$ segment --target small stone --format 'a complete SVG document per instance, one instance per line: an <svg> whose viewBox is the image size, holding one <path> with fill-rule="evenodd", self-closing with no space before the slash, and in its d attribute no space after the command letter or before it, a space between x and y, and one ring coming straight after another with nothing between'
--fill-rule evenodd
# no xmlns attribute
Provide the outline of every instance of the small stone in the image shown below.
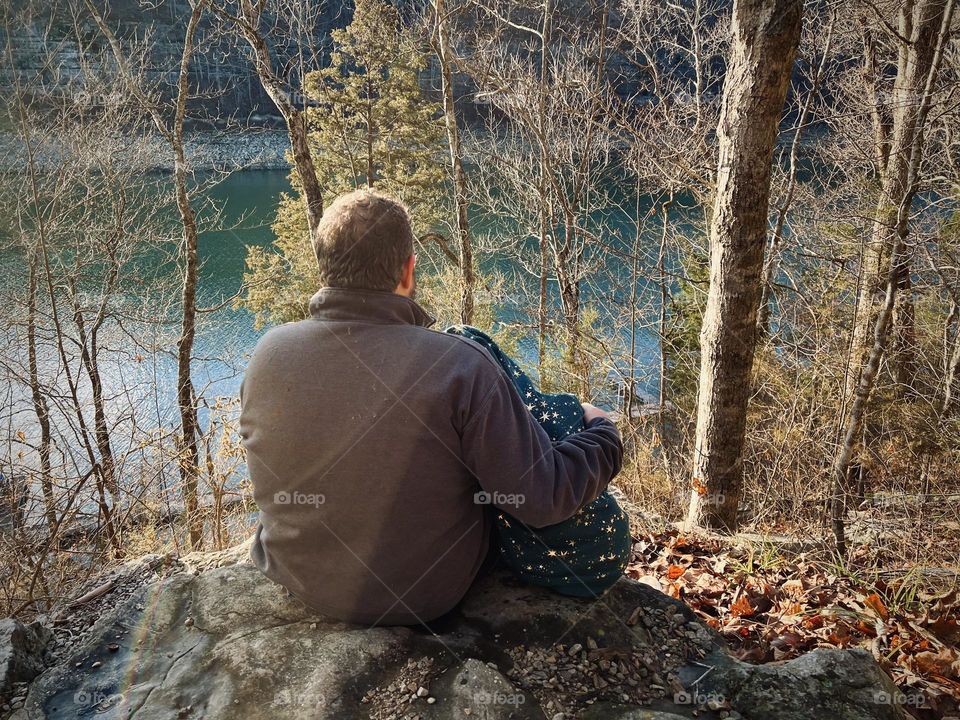
<svg viewBox="0 0 960 720"><path fill-rule="evenodd" d="M565 714L561 712L556 714L550 719L553 720L564 720L565 718Z"/></svg>
<svg viewBox="0 0 960 720"><path fill-rule="evenodd" d="M596 642L592 637L588 637L586 643L587 641L587 647L592 650L594 650L598 649L598 646Z"/></svg>
<svg viewBox="0 0 960 720"><path fill-rule="evenodd" d="M194 624L194 619L191 617L187 617L184 622L185 627L192 627Z"/></svg>
<svg viewBox="0 0 960 720"><path fill-rule="evenodd" d="M429 694L428 690L425 687L421 686L416 689L416 695L421 698L427 697Z"/></svg>
<svg viewBox="0 0 960 720"><path fill-rule="evenodd" d="M97 661L96 661L92 663L91 668L96 669L100 667L101 667L102 663L103 662Z"/></svg>
<svg viewBox="0 0 960 720"><path fill-rule="evenodd" d="M433 704L436 702L436 698L431 696L426 699L428 704Z"/></svg>
<svg viewBox="0 0 960 720"><path fill-rule="evenodd" d="M112 643L107 646L109 651L112 652L117 652L120 648L119 644L115 643Z"/></svg>
<svg viewBox="0 0 960 720"><path fill-rule="evenodd" d="M583 647L580 643L576 643L570 647L568 651L568 655L572 656L576 656L578 654L582 651Z"/></svg>

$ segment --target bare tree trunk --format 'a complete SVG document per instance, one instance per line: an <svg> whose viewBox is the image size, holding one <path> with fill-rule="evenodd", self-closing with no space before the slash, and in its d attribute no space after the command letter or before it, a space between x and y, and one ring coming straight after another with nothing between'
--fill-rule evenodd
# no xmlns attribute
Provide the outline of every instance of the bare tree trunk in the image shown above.
<svg viewBox="0 0 960 720"><path fill-rule="evenodd" d="M915 384L918 368L915 323L915 309L913 297L911 253L905 247L904 258L898 278L898 291L893 313L893 333L890 354L890 366L895 384L897 395L901 398L915 397L918 389Z"/></svg>
<svg viewBox="0 0 960 720"><path fill-rule="evenodd" d="M870 238L864 249L860 283L853 324L851 346L851 361L845 385L845 404L850 407L860 385L860 375L872 349L869 339L876 316L876 298L883 273L883 257L890 255L895 235L905 236L916 185L909 180L915 155L922 151L924 124L930 101L930 86L938 71L942 57L941 32L945 17L952 16L953 0L912 0L903 4L899 21L900 45L897 76L894 86L892 104L894 109L889 148L882 147L876 151L878 158L887 157L881 177L881 188ZM878 141L885 144L880 130L876 130ZM900 272L910 272L909 265Z"/></svg>
<svg viewBox="0 0 960 720"><path fill-rule="evenodd" d="M196 330L197 303L196 294L199 265L198 252L198 228L187 185L187 166L184 147L183 128L189 89L189 73L195 35L205 3L199 0L194 6L186 30L178 80L178 90L172 132L172 144L174 152L174 177L176 201L183 228L183 274L181 304L181 330L177 345L177 400L181 423L179 442L180 470L191 547L197 550L202 544L203 522L198 512L199 504L198 492L199 460L198 444L199 424L191 371L191 363Z"/></svg>
<svg viewBox="0 0 960 720"><path fill-rule="evenodd" d="M296 107L291 93L274 69L274 62L271 50L260 27L260 20L266 5L265 0L239 0L240 15L232 15L223 7L212 4L211 9L235 28L248 43L253 53L254 68L264 90L277 108L286 123L295 168L302 187L308 226L311 239L323 214L323 203L322 186L318 178L310 151L308 137L308 124L306 112Z"/></svg>
<svg viewBox="0 0 960 720"><path fill-rule="evenodd" d="M945 344L948 349L944 385L944 395L940 410L942 416L949 414L955 401L953 390L960 367L960 324L958 320L960 316L960 304L954 300L951 305L951 311L945 326ZM950 334L951 325L957 328L953 333L952 344L952 351L949 350L951 341Z"/></svg>
<svg viewBox="0 0 960 720"><path fill-rule="evenodd" d="M199 503L198 494L199 461L198 442L199 424L191 372L191 362L196 331L196 293L199 264L198 253L198 227L188 188L188 170L185 152L183 129L189 91L189 74L196 34L203 12L207 9L208 0L197 0L192 7L185 34L179 69L172 127L168 127L161 108L147 96L137 82L119 42L91 0L84 0L86 6L101 33L107 41L129 90L150 114L154 124L172 149L174 156L174 193L183 231L181 309L181 329L177 344L177 401L181 424L178 440L179 467L191 546L198 549L201 545L203 524L198 512ZM245 0L243 6L247 9L252 8Z"/></svg>
<svg viewBox="0 0 960 720"><path fill-rule="evenodd" d="M39 449L41 490L44 498L44 509L49 531L53 535L57 529L56 506L53 490L51 470L51 432L49 406L40 386L38 369L36 339L37 311L37 256L31 252L28 260L29 276L27 303L27 340L29 379L34 410L40 430Z"/></svg>
<svg viewBox="0 0 960 720"><path fill-rule="evenodd" d="M553 0L545 0L540 34L541 50L537 111L538 134L541 140L539 144L539 184L540 278L538 306L538 367L542 383L544 376L545 366L548 304L548 279L553 215L551 202L548 198L548 176L550 166L547 148L543 140L546 130L546 95L550 72Z"/></svg>
<svg viewBox="0 0 960 720"><path fill-rule="evenodd" d="M77 328L81 361L91 386L94 415L94 436L100 458L100 471L105 485L116 503L119 495L119 485L115 471L115 464L103 396L103 386L97 358L98 350L94 333L92 341L87 332L84 315L77 298L76 291L71 280L71 293L73 297L74 322Z"/></svg>
<svg viewBox="0 0 960 720"><path fill-rule="evenodd" d="M843 556L846 552L844 521L847 482L854 452L857 446L868 401L882 360L893 313L897 291L897 277L902 268L901 239L896 236L884 304L876 318L871 351L861 374L856 394L852 404L840 448L833 467L834 491L831 506L831 523L838 552Z"/></svg>
<svg viewBox="0 0 960 720"><path fill-rule="evenodd" d="M827 30L824 50L811 82L811 87L805 99L798 118L790 149L789 166L787 187L784 199L778 209L773 233L770 239L764 265L761 297L758 321L758 332L761 338L769 334L770 307L774 281L777 273L779 254L786 222L786 218L794 199L797 183L797 163L801 137L830 52L837 14L832 12Z"/></svg>
<svg viewBox="0 0 960 720"><path fill-rule="evenodd" d="M667 379L668 365L666 345L667 329L667 303L669 295L665 265L669 223L669 214L674 201L674 190L671 186L668 200L661 205L662 220L662 230L657 259L657 264L660 305L658 316L658 330L660 338L660 351L659 355L660 375L658 391L658 401L661 419L661 438L663 437L664 421L667 390Z"/></svg>
<svg viewBox="0 0 960 720"><path fill-rule="evenodd" d="M638 299L639 255L641 239L641 220L640 201L642 189L640 172L637 172L635 191L635 216L634 233L631 251L632 255L630 282L630 344L629 373L625 388L622 409L628 425L633 423L632 409L634 405L636 393L636 346L638 326ZM661 346L661 358L663 350Z"/></svg>
<svg viewBox="0 0 960 720"><path fill-rule="evenodd" d="M955 0L919 0L906 3L901 14L900 29L902 35L898 73L894 88L894 114L891 144L871 238L870 257L877 258L889 247L890 255L884 303L879 313L873 313L873 288L876 282L870 273L862 277L852 337L851 367L848 371L845 405L850 408L834 465L834 485L831 501L831 521L838 552L844 554L846 550L844 520L848 490L847 479L869 400L886 345L897 297L904 275L910 273L910 261L905 249L910 211L918 183L924 143L924 126L929 112L933 85L939 69L951 24ZM869 348L866 344L866 330L861 323L873 323L873 342ZM873 272L872 265L861 272Z"/></svg>
<svg viewBox="0 0 960 720"><path fill-rule="evenodd" d="M766 232L773 149L800 34L802 0L734 0L731 56L724 84L723 101L718 129L719 145L717 187L710 232L711 250L710 288L701 333L701 365L692 489L687 521L689 525L735 530L742 482L742 454L754 352Z"/></svg>
<svg viewBox="0 0 960 720"><path fill-rule="evenodd" d="M475 280L472 242L468 218L467 181L463 165L463 157L456 117L452 74L453 54L450 38L448 12L445 0L435 0L435 10L437 17L438 57L440 62L442 83L444 114L451 160L456 223L458 237L461 275L460 319L463 324L472 324L474 309Z"/></svg>
<svg viewBox="0 0 960 720"><path fill-rule="evenodd" d="M874 132L874 144L875 160L878 176L883 177L889 156L889 142L891 130L890 123L878 83L877 56L876 44L871 31L869 22L864 17L862 21L863 27L864 63L862 74L865 89L871 100L871 108L872 124Z"/></svg>

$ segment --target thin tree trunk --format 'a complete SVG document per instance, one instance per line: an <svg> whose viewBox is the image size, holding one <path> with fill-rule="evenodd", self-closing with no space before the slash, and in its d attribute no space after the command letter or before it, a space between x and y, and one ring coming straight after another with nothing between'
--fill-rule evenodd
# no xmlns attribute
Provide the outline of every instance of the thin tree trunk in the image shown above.
<svg viewBox="0 0 960 720"><path fill-rule="evenodd" d="M204 2L197 2L192 11L185 35L178 81L178 90L172 130L172 144L174 152L174 180L176 201L183 228L183 275L181 299L181 328L177 346L177 399L181 424L179 442L179 465L191 547L197 550L202 544L203 522L198 512L199 504L199 457L198 446L199 422L192 380L191 365L196 329L197 302L196 295L199 264L198 251L198 228L187 185L187 166L184 147L183 127L189 90L189 73L195 35L204 6Z"/></svg>
<svg viewBox="0 0 960 720"><path fill-rule="evenodd" d="M666 411L668 374L667 327L667 304L669 297L669 292L666 273L666 257L670 210L674 202L674 189L671 185L669 198L662 206L662 220L663 224L657 262L660 297L660 306L658 316L658 327L660 351L659 355L660 371L658 394L659 416L659 427L661 447L661 451L665 464L667 463L666 444L666 433L667 415Z"/></svg>
<svg viewBox="0 0 960 720"><path fill-rule="evenodd" d="M191 546L198 549L201 544L203 523L198 513L198 494L199 460L198 443L199 424L190 365L196 332L198 257L198 227L188 188L188 170L185 152L183 128L189 91L189 72L194 49L194 40L203 13L210 0L196 0L187 24L179 69L172 127L168 128L162 111L139 87L118 40L91 0L84 0L89 12L110 47L115 60L130 92L150 114L156 128L169 144L174 154L174 193L183 232L180 335L177 344L177 401L181 427L178 439L178 461ZM247 0L242 1L243 10L259 17L263 5L254 6ZM264 43L263 48L269 60L269 53Z"/></svg>
<svg viewBox="0 0 960 720"><path fill-rule="evenodd" d="M635 198L635 213L634 236L631 251L630 302L630 351L629 374L625 390L622 410L628 423L632 424L633 417L632 412L636 394L636 367L637 363L636 350L638 314L639 251L641 239L641 216L640 209L641 187L641 177L638 171L636 175Z"/></svg>
<svg viewBox="0 0 960 720"><path fill-rule="evenodd" d="M100 458L100 471L105 485L115 503L119 495L119 486L115 472L115 464L104 402L102 381L97 360L98 349L94 340L92 344L86 329L86 322L71 281L71 293L74 297L73 302L74 323L77 328L81 361L91 386L94 415L94 436Z"/></svg>
<svg viewBox="0 0 960 720"><path fill-rule="evenodd" d="M537 116L539 141L539 185L540 277L538 305L538 366L541 382L544 381L546 354L548 307L548 279L550 260L549 248L552 242L553 222L552 202L548 196L548 175L550 167L545 141L546 101L547 84L550 76L550 64L553 0L545 0L541 31L540 79L537 108Z"/></svg>
<svg viewBox="0 0 960 720"><path fill-rule="evenodd" d="M864 421L867 405L884 352L898 292L903 276L910 273L910 261L905 249L910 211L917 188L924 144L924 127L929 111L933 85L939 69L951 24L955 0L919 0L916 4L907 1L901 14L900 32L908 41L902 43L897 77L894 88L894 114L891 147L875 218L870 255L877 258L888 247L890 255L884 303L879 313L873 313L873 267L866 268L857 305L844 405L850 408L834 464L834 485L831 500L831 521L838 552L845 553L844 518L848 491L847 479ZM867 347L864 320L873 322L873 343Z"/></svg>
<svg viewBox="0 0 960 720"><path fill-rule="evenodd" d="M882 360L893 313L897 291L897 276L902 267L901 240L896 237L884 304L876 318L873 336L873 344L867 361L860 376L856 395L853 401L839 451L834 462L833 475L834 490L831 506L831 523L838 552L842 557L846 552L844 521L847 492L847 482L854 453L862 427L868 401Z"/></svg>
<svg viewBox="0 0 960 720"><path fill-rule="evenodd" d="M472 242L468 218L467 182L463 164L463 157L456 117L452 70L453 54L450 40L448 14L445 0L435 0L435 10L437 15L438 53L441 69L444 114L450 151L456 222L459 246L461 279L460 318L463 324L472 324L474 309L475 280Z"/></svg>
<svg viewBox="0 0 960 720"><path fill-rule="evenodd" d="M691 499L687 519L689 525L735 530L742 482L742 454L754 354L767 221L772 155L800 33L802 0L734 0L731 57L724 84L723 102L718 128L719 149L717 189L710 229L711 256L710 287L701 333L701 365Z"/></svg>
<svg viewBox="0 0 960 720"><path fill-rule="evenodd" d="M40 462L40 475L41 489L44 500L44 509L49 531L53 535L57 530L56 505L53 490L51 468L51 432L49 406L40 386L37 359L36 332L37 326L37 256L31 252L28 262L29 276L27 306L27 340L29 379L34 410L40 430L40 439L38 451Z"/></svg>
<svg viewBox="0 0 960 720"><path fill-rule="evenodd" d="M674 190L671 186L669 198L661 207L662 219L662 230L657 259L658 281L660 297L660 306L658 316L658 330L660 338L660 351L659 355L660 369L660 378L658 392L658 402L662 419L665 410L667 391L667 372L668 366L666 345L667 329L667 303L669 294L665 267L669 220L669 213L674 201Z"/></svg>
<svg viewBox="0 0 960 720"><path fill-rule="evenodd" d="M255 71L265 92L277 108L286 123L295 168L302 187L309 232L312 239L323 213L323 199L322 186L316 172L309 146L307 113L295 106L292 95L274 69L274 62L271 50L260 28L260 19L266 4L263 0L239 0L240 15L233 15L217 4L211 4L212 11L235 27L252 49Z"/></svg>
<svg viewBox="0 0 960 720"><path fill-rule="evenodd" d="M944 417L949 414L955 401L953 393L953 388L956 382L957 376L960 371L960 324L958 320L960 316L960 306L955 300L951 306L951 311L945 326L945 339L948 350L944 386L944 395L940 411ZM952 353L949 349L950 345L950 329L951 325L957 326L952 339Z"/></svg>
<svg viewBox="0 0 960 720"><path fill-rule="evenodd" d="M782 244L787 215L792 205L797 185L798 158L801 136L809 115L815 93L818 88L830 51L836 18L836 12L832 12L827 30L824 50L811 82L811 87L802 107L791 144L790 151L787 189L782 203L778 208L774 230L770 239L764 266L761 298L758 321L758 332L761 338L769 334L770 307L774 281L777 273L780 249Z"/></svg>
<svg viewBox="0 0 960 720"><path fill-rule="evenodd" d="M910 181L911 172L916 174L922 148L925 119L929 108L933 79L937 75L943 54L943 33L949 31L949 24L943 29L945 19L952 17L954 0L912 0L903 4L899 24L899 33L905 38L900 45L897 76L894 86L892 102L894 110L889 150L877 150L878 158L886 152L887 158L881 179L881 188L870 238L864 249L861 271L861 278L854 316L851 346L851 361L845 385L845 404L849 407L860 385L860 375L871 350L869 339L876 317L876 296L883 273L883 256L890 255L896 234L905 239L916 183ZM910 272L908 265L900 272Z"/></svg>

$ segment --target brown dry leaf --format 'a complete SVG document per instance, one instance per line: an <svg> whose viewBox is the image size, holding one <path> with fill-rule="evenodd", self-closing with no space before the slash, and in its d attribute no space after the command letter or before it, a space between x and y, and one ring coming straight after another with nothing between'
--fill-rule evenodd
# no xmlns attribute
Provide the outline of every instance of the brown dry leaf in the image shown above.
<svg viewBox="0 0 960 720"><path fill-rule="evenodd" d="M803 612L803 608L799 602L793 601L779 601L774 607L773 612L779 616L782 619L801 615Z"/></svg>
<svg viewBox="0 0 960 720"><path fill-rule="evenodd" d="M755 609L750 600L746 595L741 595L736 601L732 603L729 609L731 615L735 617L748 617L754 614Z"/></svg>
<svg viewBox="0 0 960 720"><path fill-rule="evenodd" d="M803 580L799 578L793 578L785 582L780 586L782 591L786 594L794 596L802 596L805 592L806 588L804 586Z"/></svg>
<svg viewBox="0 0 960 720"><path fill-rule="evenodd" d="M956 652L946 649L938 653L930 652L921 652L911 656L906 656L905 664L919 674L946 677L955 677L960 676L960 661Z"/></svg>
<svg viewBox="0 0 960 720"><path fill-rule="evenodd" d="M877 614L881 619L885 621L889 619L890 615L889 611L878 594L874 593L864 598L863 603Z"/></svg>
<svg viewBox="0 0 960 720"><path fill-rule="evenodd" d="M687 568L679 565L669 565L667 572L667 577L671 580L676 580L682 576L686 571Z"/></svg>

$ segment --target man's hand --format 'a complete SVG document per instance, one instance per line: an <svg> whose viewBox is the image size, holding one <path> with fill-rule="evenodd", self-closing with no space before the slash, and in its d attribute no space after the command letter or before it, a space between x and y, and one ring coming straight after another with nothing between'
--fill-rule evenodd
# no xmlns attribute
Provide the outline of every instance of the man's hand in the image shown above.
<svg viewBox="0 0 960 720"><path fill-rule="evenodd" d="M597 418L603 418L611 421L611 417L609 413L589 403L582 403L582 406L584 414L584 423L588 424L593 420Z"/></svg>

